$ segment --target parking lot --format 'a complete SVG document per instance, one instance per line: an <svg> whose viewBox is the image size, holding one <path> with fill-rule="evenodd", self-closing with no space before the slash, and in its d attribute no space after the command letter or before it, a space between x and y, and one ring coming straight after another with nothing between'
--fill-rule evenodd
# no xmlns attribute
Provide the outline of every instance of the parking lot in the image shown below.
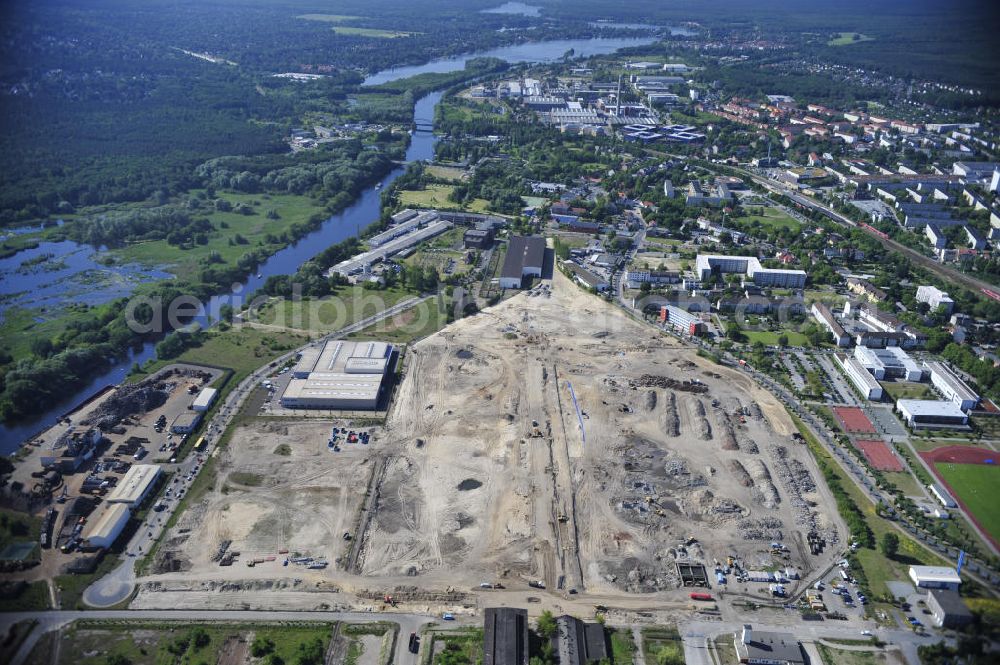
<svg viewBox="0 0 1000 665"><path fill-rule="evenodd" d="M851 406L861 406L862 404L845 378L835 366L831 355L823 354L816 354L812 356L819 367L823 370L822 375L824 384L827 388L834 403L844 404Z"/></svg>

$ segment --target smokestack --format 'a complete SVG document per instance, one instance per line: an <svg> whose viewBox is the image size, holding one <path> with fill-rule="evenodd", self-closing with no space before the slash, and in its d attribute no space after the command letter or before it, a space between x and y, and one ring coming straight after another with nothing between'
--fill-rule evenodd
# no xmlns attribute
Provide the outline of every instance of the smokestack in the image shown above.
<svg viewBox="0 0 1000 665"><path fill-rule="evenodd" d="M742 630L741 640L744 645L749 645L752 641L752 626L749 624L744 624Z"/></svg>

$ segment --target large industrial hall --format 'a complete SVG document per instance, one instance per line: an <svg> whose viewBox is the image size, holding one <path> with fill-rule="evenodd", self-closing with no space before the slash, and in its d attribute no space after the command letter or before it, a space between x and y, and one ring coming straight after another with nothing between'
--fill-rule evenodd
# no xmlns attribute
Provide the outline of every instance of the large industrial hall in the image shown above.
<svg viewBox="0 0 1000 665"><path fill-rule="evenodd" d="M391 371L394 355L394 346L383 342L354 342L339 340L331 340L320 346L311 347L304 351L292 371L292 377L281 398L282 407L290 409L373 410L377 408L386 384L385 379Z"/></svg>

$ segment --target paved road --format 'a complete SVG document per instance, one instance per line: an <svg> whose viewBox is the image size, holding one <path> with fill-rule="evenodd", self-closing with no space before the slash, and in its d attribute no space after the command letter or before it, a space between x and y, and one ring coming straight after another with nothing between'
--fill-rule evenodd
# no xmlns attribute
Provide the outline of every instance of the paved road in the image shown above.
<svg viewBox="0 0 1000 665"><path fill-rule="evenodd" d="M181 502L177 496L187 490L202 467L196 455L189 455L186 459L175 465L164 467L173 470L178 481L171 485L174 489L173 501L168 501L165 510L159 513L151 512L147 520L136 532L126 548L127 554L120 565L85 589L82 599L87 605L98 608L108 608L123 602L132 594L136 584L135 561L154 547L168 521ZM321 339L288 352L249 375L227 396L226 400L203 430L206 440L205 456L209 454L220 436L239 412L245 400L259 383L271 373L272 366L281 365L309 346L359 331L427 300L434 295L426 295L402 301L380 312L326 335Z"/></svg>
<svg viewBox="0 0 1000 665"><path fill-rule="evenodd" d="M718 637L731 635L742 629L743 624L734 622L721 622L691 621L680 625L679 629L684 643L685 658L688 665L713 665L706 643ZM753 631L772 632L792 632L796 638L804 642L816 642L823 638L846 639L859 640L864 638L856 627L843 627L829 621L813 622L801 622L793 628L785 625L771 625L752 621ZM899 649L909 665L921 665L916 649L922 645L932 644L941 640L940 636L919 635L907 629L887 629L871 626L872 633L890 647Z"/></svg>
<svg viewBox="0 0 1000 665"><path fill-rule="evenodd" d="M38 624L26 639L9 665L19 665L24 662L43 634L60 628L78 619L181 621L275 622L290 621L357 622L389 621L399 625L399 637L393 662L399 665L414 665L417 660L416 655L408 652L408 637L411 632L419 632L423 626L434 621L433 617L425 615L351 612L242 611L168 610L93 610L89 611L56 611L0 614L0 633L5 633L13 623L28 620L36 620ZM460 621L449 625L461 626Z"/></svg>

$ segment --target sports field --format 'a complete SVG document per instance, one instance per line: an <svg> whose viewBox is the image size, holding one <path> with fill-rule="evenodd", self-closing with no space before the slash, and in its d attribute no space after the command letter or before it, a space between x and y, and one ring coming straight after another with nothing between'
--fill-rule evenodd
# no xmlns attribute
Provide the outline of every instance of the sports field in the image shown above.
<svg viewBox="0 0 1000 665"><path fill-rule="evenodd" d="M935 473L972 519L990 538L994 544L1000 545L1000 494L996 491L1000 483L1000 453L987 449L954 445L918 453L931 466Z"/></svg>
<svg viewBox="0 0 1000 665"><path fill-rule="evenodd" d="M855 445L859 448L874 468L878 470L898 472L903 470L902 464L885 442L878 440L859 440L855 440Z"/></svg>
<svg viewBox="0 0 1000 665"><path fill-rule="evenodd" d="M989 534L994 543L1000 543L1000 494L997 490L1000 485L1000 466L993 464L957 464L939 461L934 467L939 477L947 484L948 488L984 531Z"/></svg>
<svg viewBox="0 0 1000 665"><path fill-rule="evenodd" d="M860 408L852 407L833 407L832 411L846 433L866 433L875 434L876 430L871 422Z"/></svg>

